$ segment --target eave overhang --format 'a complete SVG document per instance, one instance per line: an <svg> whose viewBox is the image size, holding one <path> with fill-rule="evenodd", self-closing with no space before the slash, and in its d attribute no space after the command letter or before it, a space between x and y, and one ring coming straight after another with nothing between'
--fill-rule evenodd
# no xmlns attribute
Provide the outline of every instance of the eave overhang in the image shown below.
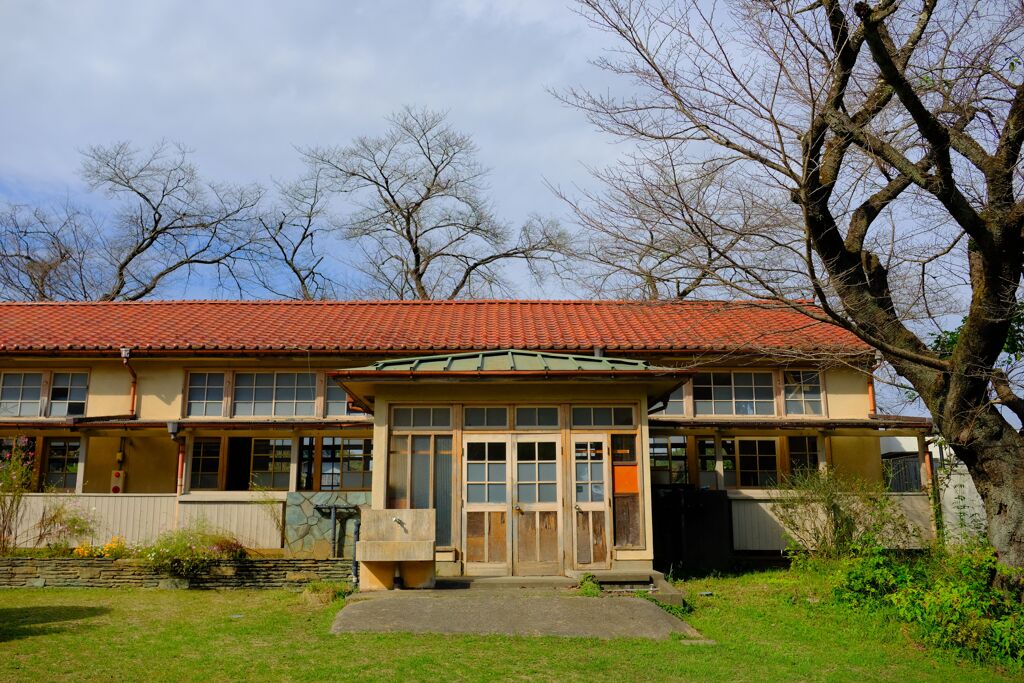
<svg viewBox="0 0 1024 683"><path fill-rule="evenodd" d="M661 400L682 384L692 371L652 365L641 360L612 357L560 354L514 349L502 349L464 353L381 360L369 366L327 372L327 376L339 384L357 404L365 410L372 412L375 387L384 384L491 382L515 382L536 383L621 382L642 385L652 400Z"/></svg>

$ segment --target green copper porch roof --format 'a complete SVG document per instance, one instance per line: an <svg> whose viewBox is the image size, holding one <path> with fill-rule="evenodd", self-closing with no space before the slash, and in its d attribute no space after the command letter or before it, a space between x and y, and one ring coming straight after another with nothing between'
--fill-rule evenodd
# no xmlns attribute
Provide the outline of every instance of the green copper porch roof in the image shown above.
<svg viewBox="0 0 1024 683"><path fill-rule="evenodd" d="M674 369L653 366L640 360L514 350L493 350L445 355L434 355L379 361L369 366L352 368L350 372L403 372L407 373L462 372L578 372L645 372Z"/></svg>

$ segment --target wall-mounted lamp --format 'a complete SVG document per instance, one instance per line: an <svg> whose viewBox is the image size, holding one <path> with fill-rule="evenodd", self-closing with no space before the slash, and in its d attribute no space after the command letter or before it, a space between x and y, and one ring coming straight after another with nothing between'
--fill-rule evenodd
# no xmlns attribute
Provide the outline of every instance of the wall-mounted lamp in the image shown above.
<svg viewBox="0 0 1024 683"><path fill-rule="evenodd" d="M171 439L176 439L180 430L180 423L176 421L167 422L167 430L169 434Z"/></svg>

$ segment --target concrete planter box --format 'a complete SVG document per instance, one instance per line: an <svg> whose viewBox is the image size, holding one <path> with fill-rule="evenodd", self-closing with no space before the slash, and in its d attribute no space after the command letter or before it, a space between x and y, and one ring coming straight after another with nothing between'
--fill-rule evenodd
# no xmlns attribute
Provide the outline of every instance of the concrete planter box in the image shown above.
<svg viewBox="0 0 1024 683"><path fill-rule="evenodd" d="M133 559L118 560L99 558L0 558L0 587L42 587L46 586L115 588L120 587L225 589L240 588L297 588L312 581L351 581L351 562L346 560L287 559L283 558L214 561L206 574L187 580L158 573L141 560Z"/></svg>

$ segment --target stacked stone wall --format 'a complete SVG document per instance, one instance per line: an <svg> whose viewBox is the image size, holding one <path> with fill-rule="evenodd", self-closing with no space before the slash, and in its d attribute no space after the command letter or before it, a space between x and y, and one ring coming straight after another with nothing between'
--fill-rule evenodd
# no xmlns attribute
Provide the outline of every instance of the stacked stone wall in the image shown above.
<svg viewBox="0 0 1024 683"><path fill-rule="evenodd" d="M160 574L142 561L130 559L118 560L99 558L0 558L0 587L42 587L46 586L115 588L130 587L224 589L251 588L259 589L282 588L299 588L312 581L351 581L351 562L346 560L289 559L250 559L234 561L222 560L214 561L207 572L200 576L185 580Z"/></svg>

